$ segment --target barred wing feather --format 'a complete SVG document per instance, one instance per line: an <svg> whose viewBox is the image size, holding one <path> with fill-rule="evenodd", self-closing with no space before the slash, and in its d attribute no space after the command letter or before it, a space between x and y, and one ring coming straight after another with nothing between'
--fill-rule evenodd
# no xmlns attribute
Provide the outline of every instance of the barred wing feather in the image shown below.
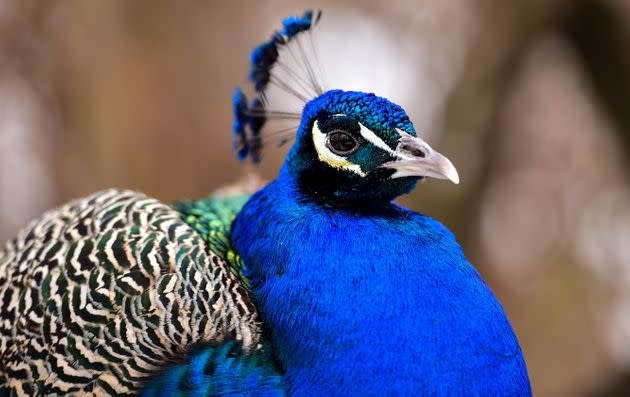
<svg viewBox="0 0 630 397"><path fill-rule="evenodd" d="M246 350L256 348L260 338L258 316L245 287L223 258L211 250L199 233L182 220L179 212L167 205L133 191L107 190L73 202L45 214L25 229L0 252L0 384L13 388L17 395L52 394L82 394L117 395L136 394L151 376L164 367L183 358L192 346L204 342L216 345L227 339L241 340Z"/></svg>

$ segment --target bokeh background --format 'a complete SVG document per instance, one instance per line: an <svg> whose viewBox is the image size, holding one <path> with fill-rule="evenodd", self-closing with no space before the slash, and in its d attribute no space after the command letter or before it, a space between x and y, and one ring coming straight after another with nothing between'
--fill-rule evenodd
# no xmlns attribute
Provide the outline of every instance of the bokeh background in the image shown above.
<svg viewBox="0 0 630 397"><path fill-rule="evenodd" d="M431 180L400 201L437 218L454 231L468 255L502 301L523 346L536 396L630 396L630 87L630 0L468 0L266 1L74 1L0 0L0 240L8 239L33 217L63 202L109 186L136 189L165 201L199 197L254 172L266 180L275 177L287 148L266 150L262 166L241 166L230 151L231 91L246 77L249 50L278 27L280 19L312 7L324 9L323 21L314 35L328 88L354 88L386 96L404 106L424 138L455 162L463 182L459 186Z"/></svg>

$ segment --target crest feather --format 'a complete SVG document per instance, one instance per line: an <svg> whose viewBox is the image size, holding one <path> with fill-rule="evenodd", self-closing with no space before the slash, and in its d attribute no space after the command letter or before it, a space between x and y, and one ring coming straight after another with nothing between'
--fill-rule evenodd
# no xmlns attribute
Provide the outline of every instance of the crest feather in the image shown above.
<svg viewBox="0 0 630 397"><path fill-rule="evenodd" d="M259 162L262 147L261 130L268 119L301 119L298 113L272 111L266 108L265 91L270 83L277 86L305 103L310 100L311 92L305 92L304 82L310 83L309 89L318 95L323 92L317 81L301 44L300 49L308 76L306 80L279 61L280 48L286 46L302 33L310 31L319 20L321 15L321 11L315 13L309 9L302 17L294 16L284 19L282 23L283 28L273 33L269 39L258 46L251 52L249 78L257 95L249 102L240 87L236 88L233 95L233 110L234 120L232 129L233 135L233 147L239 159L244 160L249 156L254 163ZM282 69L291 73L291 77L299 84L294 88L289 81L283 81L272 73L276 65L282 66Z"/></svg>

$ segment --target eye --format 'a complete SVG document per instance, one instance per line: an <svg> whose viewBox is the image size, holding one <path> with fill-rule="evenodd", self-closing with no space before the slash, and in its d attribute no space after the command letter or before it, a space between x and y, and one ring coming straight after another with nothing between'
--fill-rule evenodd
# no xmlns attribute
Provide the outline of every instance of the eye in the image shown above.
<svg viewBox="0 0 630 397"><path fill-rule="evenodd" d="M354 152L359 146L358 141L351 135L341 130L336 130L328 133L328 146L335 154L345 156L350 154Z"/></svg>

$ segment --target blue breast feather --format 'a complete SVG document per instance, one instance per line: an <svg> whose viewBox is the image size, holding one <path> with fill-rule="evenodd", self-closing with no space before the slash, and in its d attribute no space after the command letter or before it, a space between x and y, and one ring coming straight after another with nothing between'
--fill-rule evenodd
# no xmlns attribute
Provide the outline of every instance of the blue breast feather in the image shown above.
<svg viewBox="0 0 630 397"><path fill-rule="evenodd" d="M531 396L531 390L521 350L501 306L475 270L467 261L451 233L437 221L393 204L379 210L345 210L325 208L302 197L285 167L279 178L257 193L246 203L233 225L232 237L246 265L245 273L251 282L256 303L269 330L271 342L260 352L250 356L242 353L238 342L229 341L219 347L203 346L191 352L186 363L168 368L147 385L142 395L147 397L160 396L223 395L245 396L424 395L447 396Z"/></svg>
<svg viewBox="0 0 630 397"><path fill-rule="evenodd" d="M519 345L501 306L474 268L467 261L451 233L437 221L393 204L376 212L325 209L301 197L289 172L284 168L279 178L254 195L239 214L233 226L232 237L246 265L246 274L252 283L254 296L264 319L270 328L274 351L286 370L285 381L292 395L398 395L527 396L531 394L526 368Z"/></svg>

